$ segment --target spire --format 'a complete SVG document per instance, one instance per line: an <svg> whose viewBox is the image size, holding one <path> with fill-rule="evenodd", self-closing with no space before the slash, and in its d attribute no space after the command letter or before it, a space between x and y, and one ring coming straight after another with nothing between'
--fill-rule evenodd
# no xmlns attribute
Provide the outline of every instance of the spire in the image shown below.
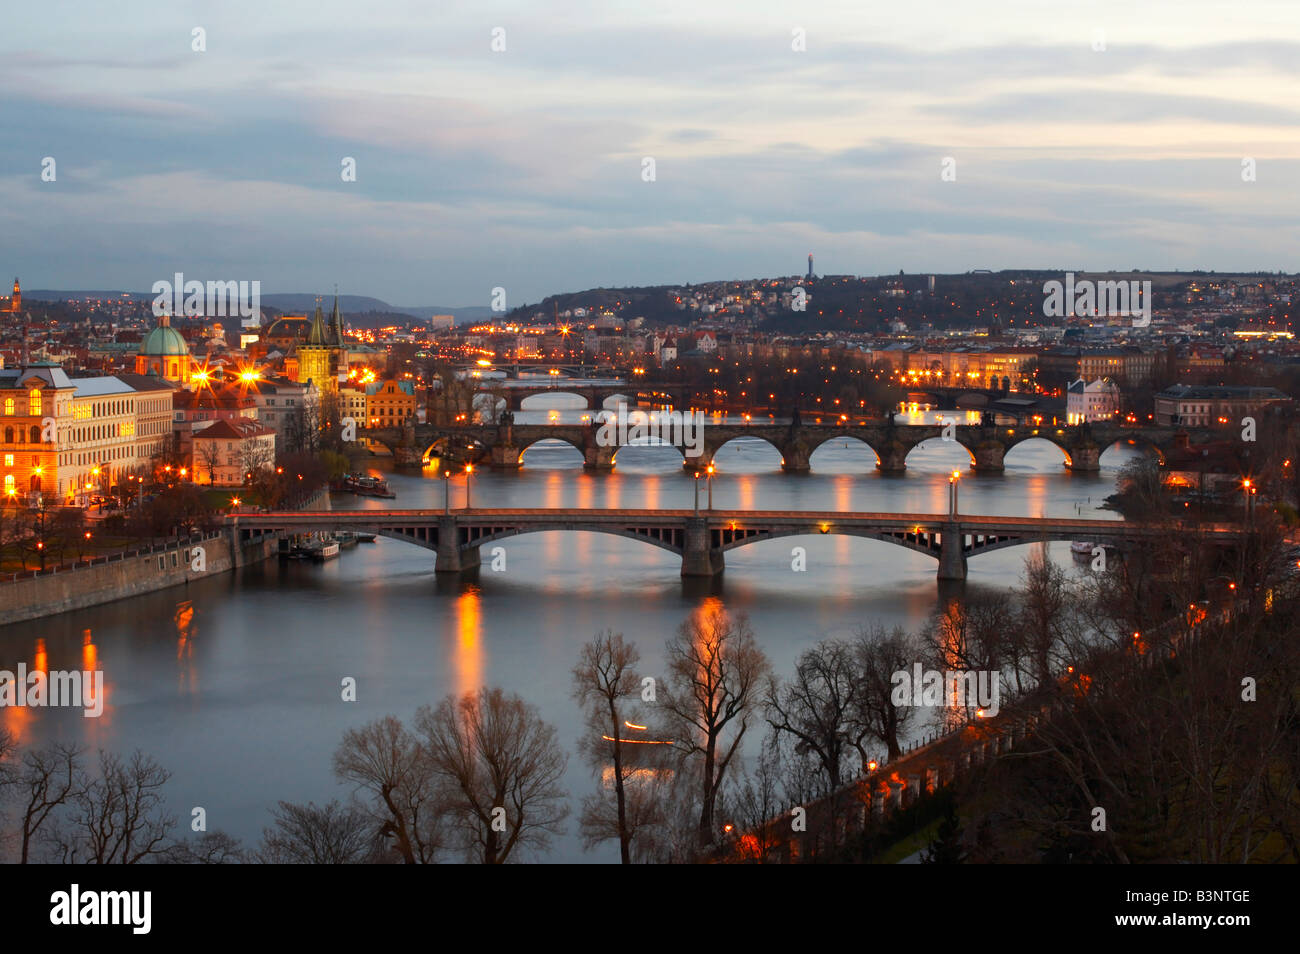
<svg viewBox="0 0 1300 954"><path fill-rule="evenodd" d="M307 339L306 344L310 346L324 346L326 343L326 334L320 302L318 298L316 305L314 316Z"/></svg>
<svg viewBox="0 0 1300 954"><path fill-rule="evenodd" d="M329 331L332 339L331 344L341 347L344 342L342 320L339 305L339 301L336 287Z"/></svg>

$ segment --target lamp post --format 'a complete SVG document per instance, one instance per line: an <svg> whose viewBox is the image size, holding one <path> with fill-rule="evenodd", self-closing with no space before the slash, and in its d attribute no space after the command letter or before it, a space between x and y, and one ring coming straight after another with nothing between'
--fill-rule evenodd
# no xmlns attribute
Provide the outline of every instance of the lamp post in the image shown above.
<svg viewBox="0 0 1300 954"><path fill-rule="evenodd" d="M694 512L698 515L700 511L699 484L700 472L696 471L694 474Z"/></svg>
<svg viewBox="0 0 1300 954"><path fill-rule="evenodd" d="M958 484L960 477L960 471L954 470L951 474L949 479L950 485L950 517L956 518L958 511Z"/></svg>
<svg viewBox="0 0 1300 954"><path fill-rule="evenodd" d="M1251 514L1251 506L1253 490L1252 481L1248 478L1243 480L1243 517L1244 521L1248 521Z"/></svg>
<svg viewBox="0 0 1300 954"><path fill-rule="evenodd" d="M450 514L450 482L451 474L450 470L444 469L443 474L445 491L444 508L444 514Z"/></svg>
<svg viewBox="0 0 1300 954"><path fill-rule="evenodd" d="M707 507L710 512L713 508L712 491L712 480L715 470L714 464L710 463L707 468Z"/></svg>
<svg viewBox="0 0 1300 954"><path fill-rule="evenodd" d="M466 510L471 509L471 486L474 469L472 463L468 463L465 468L466 482Z"/></svg>

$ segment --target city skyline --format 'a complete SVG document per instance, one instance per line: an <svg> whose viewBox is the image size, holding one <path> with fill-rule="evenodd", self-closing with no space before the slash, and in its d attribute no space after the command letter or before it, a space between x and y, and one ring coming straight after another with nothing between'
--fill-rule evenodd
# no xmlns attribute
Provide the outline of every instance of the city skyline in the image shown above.
<svg viewBox="0 0 1300 954"><path fill-rule="evenodd" d="M994 16L941 2L909 21L880 22L844 3L794 10L776 3L643 12L570 5L567 17L537 14L518 4L454 5L435 22L407 4L369 12L361 25L350 7L325 3L310 20L239 3L217 12L142 6L110 18L68 6L15 11L4 51L10 135L4 141L2 260L32 288L142 288L179 270L207 279L261 280L269 292L312 289L323 271L345 288L400 304L489 305L493 287L505 287L509 308L565 289L694 283L731 275L793 275L810 249L822 274L958 273L980 268L1292 270L1284 250L1295 236L1297 201L1286 187L1297 169L1296 113L1284 94L1294 83L1300 32L1280 3L1253 2L1229 23L1213 18L1213 4L1069 5L1045 21L1032 4L1003 4ZM55 181L41 181L44 158L55 159ZM342 162L356 160L356 181L342 181ZM1255 181L1243 181L1243 160L1254 159Z"/></svg>

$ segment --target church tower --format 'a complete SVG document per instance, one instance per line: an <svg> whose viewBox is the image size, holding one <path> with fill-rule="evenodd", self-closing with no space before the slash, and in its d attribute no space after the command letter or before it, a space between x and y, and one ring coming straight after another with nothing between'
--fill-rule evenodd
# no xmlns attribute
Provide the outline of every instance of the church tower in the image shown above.
<svg viewBox="0 0 1300 954"><path fill-rule="evenodd" d="M13 285L12 295L9 312L17 314L21 309L21 294L19 280L16 276Z"/></svg>
<svg viewBox="0 0 1300 954"><path fill-rule="evenodd" d="M298 363L298 380L304 383L308 381L314 382L321 393L337 390L337 379L331 367L332 363L336 361L330 341L330 333L326 328L320 304L318 300L306 342L297 347Z"/></svg>
<svg viewBox="0 0 1300 954"><path fill-rule="evenodd" d="M336 382L347 375L348 359L344 336L343 325L337 292L335 295L328 333L331 347L330 364L330 370Z"/></svg>

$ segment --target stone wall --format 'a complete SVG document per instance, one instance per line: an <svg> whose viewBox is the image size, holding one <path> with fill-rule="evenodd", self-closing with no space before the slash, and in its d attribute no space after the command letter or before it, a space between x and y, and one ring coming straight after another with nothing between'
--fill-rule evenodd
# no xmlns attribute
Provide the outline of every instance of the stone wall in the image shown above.
<svg viewBox="0 0 1300 954"><path fill-rule="evenodd" d="M237 566L259 561L277 553L277 538L272 535L242 545L234 552L227 534L218 532L207 536L198 536L182 544L160 545L109 557L73 568L51 569L36 575L0 576L0 624L20 622L123 599L228 572Z"/></svg>
<svg viewBox="0 0 1300 954"><path fill-rule="evenodd" d="M0 625L39 618L119 600L222 574L277 554L279 537L271 535L233 547L230 533L220 530L182 543L170 543L103 558L73 567L55 568L36 574L0 575ZM306 510L331 510L328 489L323 489L302 508Z"/></svg>

